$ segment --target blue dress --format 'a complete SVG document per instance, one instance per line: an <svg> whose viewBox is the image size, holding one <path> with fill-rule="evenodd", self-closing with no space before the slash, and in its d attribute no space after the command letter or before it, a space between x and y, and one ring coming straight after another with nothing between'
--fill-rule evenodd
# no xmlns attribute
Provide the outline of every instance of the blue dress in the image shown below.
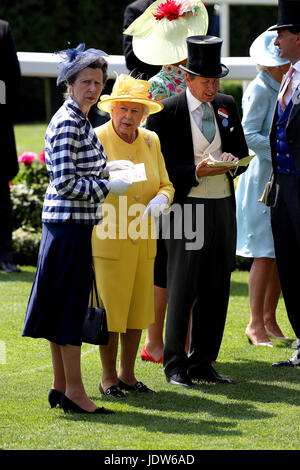
<svg viewBox="0 0 300 470"><path fill-rule="evenodd" d="M243 117L242 122L246 140L249 147L256 155L251 162L246 172L239 176L236 190L237 216L237 256L258 258L262 257L275 258L274 247L270 218L270 209L258 201L261 196L272 171L271 160L271 153L269 139L269 133L278 94L280 83L276 81L265 71L261 71L249 85L244 94L242 103L243 109Z"/></svg>

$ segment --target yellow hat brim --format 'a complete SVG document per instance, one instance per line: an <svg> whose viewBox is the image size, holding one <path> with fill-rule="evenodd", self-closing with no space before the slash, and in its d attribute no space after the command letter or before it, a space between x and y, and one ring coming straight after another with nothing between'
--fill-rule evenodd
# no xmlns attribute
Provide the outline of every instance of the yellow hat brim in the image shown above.
<svg viewBox="0 0 300 470"><path fill-rule="evenodd" d="M99 101L97 105L99 109L103 110L102 111L110 113L110 107L111 103L119 101L124 102L128 102L139 103L144 105L148 107L149 114L154 114L161 111L163 108L163 104L160 102L155 100L138 98L134 98L130 96L124 96L122 97L104 98L103 100Z"/></svg>

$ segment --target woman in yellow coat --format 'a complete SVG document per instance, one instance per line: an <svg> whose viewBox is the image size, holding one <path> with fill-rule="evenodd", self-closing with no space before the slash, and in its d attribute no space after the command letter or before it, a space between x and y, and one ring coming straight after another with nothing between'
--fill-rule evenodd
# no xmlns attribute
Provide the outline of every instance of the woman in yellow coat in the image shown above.
<svg viewBox="0 0 300 470"><path fill-rule="evenodd" d="M162 104L147 97L150 83L122 74L117 79L111 94L102 96L99 106L103 111L110 112L111 120L94 130L106 151L111 179L115 169L131 173L134 183L123 196L108 195L106 202L102 207L103 213L103 224L93 232L93 257L98 291L107 313L109 336L108 346L100 346L100 354L103 370L99 387L102 394L116 398L125 397L123 390L142 392L151 391L146 385L136 379L134 372L134 367L142 330L154 322L154 295L153 276L154 260L156 253L156 238L154 217L172 204L174 189L169 179L161 152L159 138L154 132L138 127L145 115L158 112L163 108ZM121 341L121 352L118 373L116 366L119 333ZM141 169L145 172L144 177L135 172Z"/></svg>

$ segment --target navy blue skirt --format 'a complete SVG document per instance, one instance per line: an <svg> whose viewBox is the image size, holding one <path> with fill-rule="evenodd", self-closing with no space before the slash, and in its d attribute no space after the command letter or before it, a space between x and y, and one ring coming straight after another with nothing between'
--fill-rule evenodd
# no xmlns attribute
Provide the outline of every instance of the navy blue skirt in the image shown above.
<svg viewBox="0 0 300 470"><path fill-rule="evenodd" d="M91 238L93 226L84 224L68 223L51 223L43 224L43 228L37 268L28 304L22 336L27 336L37 338L43 338L60 345L70 344L78 346L82 344L81 337L83 321L88 304L92 281L92 259Z"/></svg>

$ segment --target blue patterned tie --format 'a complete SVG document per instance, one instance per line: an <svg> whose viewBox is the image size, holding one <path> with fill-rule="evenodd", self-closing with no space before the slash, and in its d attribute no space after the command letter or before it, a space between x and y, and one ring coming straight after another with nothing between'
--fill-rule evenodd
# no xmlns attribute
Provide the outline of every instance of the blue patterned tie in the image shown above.
<svg viewBox="0 0 300 470"><path fill-rule="evenodd" d="M210 143L212 142L215 136L215 131L216 133L214 118L213 114L210 108L207 103L202 103L201 106L203 114L202 117L202 132L203 134Z"/></svg>

